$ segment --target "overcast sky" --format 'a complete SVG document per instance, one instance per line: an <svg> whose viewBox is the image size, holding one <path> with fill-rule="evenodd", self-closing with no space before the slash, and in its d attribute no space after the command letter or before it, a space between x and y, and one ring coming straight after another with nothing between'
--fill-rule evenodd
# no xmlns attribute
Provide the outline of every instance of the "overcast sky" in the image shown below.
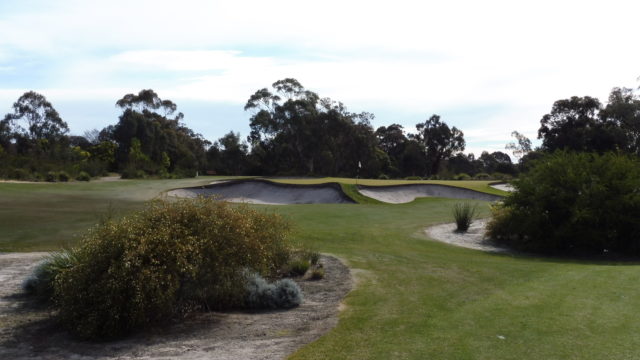
<svg viewBox="0 0 640 360"><path fill-rule="evenodd" d="M28 89L45 94L67 122L74 134L116 123L118 112L113 104L125 94L152 87L162 99L172 99L185 115L185 124L212 141L232 130L248 135L249 114L241 110L250 94L284 77L295 77L308 89L344 103L351 112L369 111L375 114L374 127L398 123L410 130L433 114L464 131L468 152L503 150L514 129L534 139L541 119L556 99L588 95L604 100L613 86L638 87L640 72L639 20L640 2L634 1L380 1L158 1L75 1L1 0L0 5L0 114L9 112L14 101Z"/></svg>

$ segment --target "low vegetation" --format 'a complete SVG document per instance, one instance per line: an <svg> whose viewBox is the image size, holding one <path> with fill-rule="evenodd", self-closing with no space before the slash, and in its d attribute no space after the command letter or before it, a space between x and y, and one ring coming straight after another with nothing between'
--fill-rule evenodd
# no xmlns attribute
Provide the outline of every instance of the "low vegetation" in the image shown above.
<svg viewBox="0 0 640 360"><path fill-rule="evenodd" d="M43 302L49 302L53 299L55 279L58 275L76 265L78 261L75 251L69 250L62 250L64 251L53 252L38 264L32 274L23 282L23 287L26 293L37 298Z"/></svg>
<svg viewBox="0 0 640 360"><path fill-rule="evenodd" d="M234 206L204 198L172 202L153 201L142 211L118 220L108 220L91 230L73 253L73 265L61 268L54 266L58 259L72 259L68 256L57 255L38 269L32 287L40 292L50 291L50 285L39 285L53 282L53 299L63 325L81 338L104 339L118 337L195 309L222 309L245 307L247 270L266 277L275 277L289 261L288 224L276 215L259 212L243 206ZM296 285L286 282L275 282L273 290L274 299L268 307L290 307L300 303L301 295ZM260 299L271 301L268 294L263 292Z"/></svg>
<svg viewBox="0 0 640 360"><path fill-rule="evenodd" d="M303 299L302 292L298 285L292 279L284 279L278 280L273 283L269 283L257 273L249 274L246 283L246 292L245 303L248 308L257 309L286 309L298 306L302 303Z"/></svg>
<svg viewBox="0 0 640 360"><path fill-rule="evenodd" d="M456 225L456 232L460 232L462 233L467 232L477 214L477 205L472 205L469 203L456 203L453 208L453 215Z"/></svg>

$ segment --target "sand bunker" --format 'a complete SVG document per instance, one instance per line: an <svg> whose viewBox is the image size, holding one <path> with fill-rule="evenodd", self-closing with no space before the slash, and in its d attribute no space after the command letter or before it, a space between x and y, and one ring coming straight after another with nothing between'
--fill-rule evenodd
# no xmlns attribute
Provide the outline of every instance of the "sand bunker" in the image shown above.
<svg viewBox="0 0 640 360"><path fill-rule="evenodd" d="M452 245L490 252L501 253L508 253L512 252L508 249L497 246L487 239L485 235L486 229L487 219L478 219L473 221L469 229L466 233L459 233L455 232L456 228L456 223L451 223L436 225L425 229L425 233L432 239Z"/></svg>
<svg viewBox="0 0 640 360"><path fill-rule="evenodd" d="M451 186L432 184L409 184L405 185L379 186L359 186L360 193L371 198L388 203L408 203L420 197L437 197L461 199L468 199L490 201L502 200L501 196L484 193L468 189Z"/></svg>
<svg viewBox="0 0 640 360"><path fill-rule="evenodd" d="M508 192L512 192L514 191L514 187L510 184L504 183L501 183L497 184L490 184L491 187L496 189Z"/></svg>
<svg viewBox="0 0 640 360"><path fill-rule="evenodd" d="M167 195L171 196L188 198L200 196L217 196L222 200L233 202L240 202L256 204L282 205L289 204L318 204L353 203L355 202L345 195L339 185L334 183L314 185L281 184L263 180L243 180L235 181L218 182L205 186L170 190Z"/></svg>

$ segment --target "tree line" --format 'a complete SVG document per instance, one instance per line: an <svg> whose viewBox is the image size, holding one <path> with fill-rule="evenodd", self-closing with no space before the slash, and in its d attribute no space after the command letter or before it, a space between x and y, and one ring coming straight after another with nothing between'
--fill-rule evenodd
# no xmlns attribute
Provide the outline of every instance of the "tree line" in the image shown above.
<svg viewBox="0 0 640 360"><path fill-rule="evenodd" d="M529 162L544 153L560 150L607 152L615 150L640 155L640 98L629 88L613 88L606 105L591 97L576 97L556 101L550 112L542 117L538 137L543 143L538 149L532 149L530 140L514 130L515 141L506 145L518 160L514 163L507 153L499 151L482 153L479 157L464 153L466 143L463 131L447 124L436 114L416 125L416 132L408 132L398 123L374 129L371 123L375 115L366 112L352 113L343 104L306 89L296 79L288 78L274 82L271 87L260 89L250 96L244 108L249 113L250 133L244 140L240 134L232 131L212 143L185 125L184 116L171 100L162 99L151 89L142 90L136 94L127 94L115 103L122 112L116 124L87 132L82 136L69 135L69 128L50 102L42 95L32 91L23 94L13 105L13 109L0 122L0 177L26 180L53 180L73 177L82 179L117 172L126 178L159 177L189 177L198 174L241 175L334 176L378 178L432 178L455 179L484 178L508 178L527 168Z"/></svg>

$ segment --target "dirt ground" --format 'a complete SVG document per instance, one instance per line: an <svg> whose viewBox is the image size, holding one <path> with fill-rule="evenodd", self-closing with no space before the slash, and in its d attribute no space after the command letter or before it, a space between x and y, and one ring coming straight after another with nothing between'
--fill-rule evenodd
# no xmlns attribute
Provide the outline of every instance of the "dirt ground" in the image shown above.
<svg viewBox="0 0 640 360"><path fill-rule="evenodd" d="M20 254L0 254L0 359L80 359L84 360L109 359L282 359L304 345L317 339L337 324L340 303L353 286L350 270L340 260L330 256L322 256L321 260L326 272L325 278L317 281L296 279L303 291L304 301L300 307L284 311L211 313L201 313L192 315L183 321L140 333L124 340L99 343L86 342L75 339L57 326L50 311L34 304L21 293L21 283L45 253L25 253Z"/></svg>

